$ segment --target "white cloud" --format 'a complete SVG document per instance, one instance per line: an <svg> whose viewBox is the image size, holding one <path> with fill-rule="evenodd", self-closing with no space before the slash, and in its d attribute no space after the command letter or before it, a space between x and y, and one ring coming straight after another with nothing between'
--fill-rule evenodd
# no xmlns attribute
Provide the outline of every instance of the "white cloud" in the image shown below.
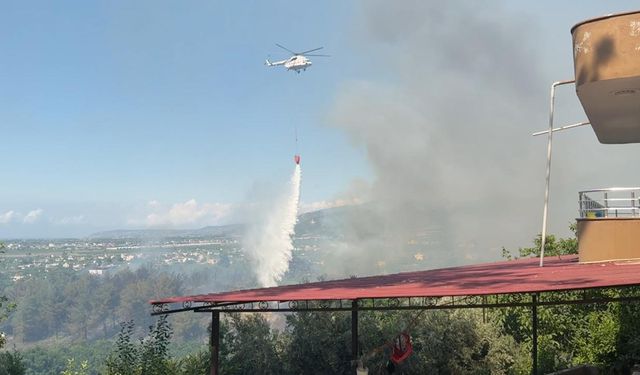
<svg viewBox="0 0 640 375"><path fill-rule="evenodd" d="M8 223L14 218L15 214L16 213L12 210L11 210L1 214L0 215L0 224L4 224Z"/></svg>
<svg viewBox="0 0 640 375"><path fill-rule="evenodd" d="M231 212L231 205L220 203L210 203L198 204L195 198L182 203L175 203L169 208L164 208L158 201L151 201L147 204L154 212L147 214L143 224L150 227L172 227L190 225L209 225L218 224L222 218L226 217Z"/></svg>
<svg viewBox="0 0 640 375"><path fill-rule="evenodd" d="M39 208L29 212L23 219L23 222L26 223L30 224L36 222L41 216L43 212L43 210Z"/></svg>
<svg viewBox="0 0 640 375"><path fill-rule="evenodd" d="M77 216L73 216L63 217L59 219L52 219L51 222L58 225L74 225L81 224L85 222L85 218L84 215L75 215Z"/></svg>

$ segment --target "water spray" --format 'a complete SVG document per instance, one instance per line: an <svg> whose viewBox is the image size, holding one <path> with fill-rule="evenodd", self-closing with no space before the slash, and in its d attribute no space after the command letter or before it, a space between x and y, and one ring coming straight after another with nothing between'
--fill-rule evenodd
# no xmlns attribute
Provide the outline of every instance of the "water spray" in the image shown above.
<svg viewBox="0 0 640 375"><path fill-rule="evenodd" d="M300 194L301 174L300 158L296 154L294 171L287 189L280 197L276 198L275 203L263 222L254 227L248 236L246 246L250 258L254 266L254 271L261 287L271 287L277 285L289 268L289 264L292 258L293 242L297 220Z"/></svg>

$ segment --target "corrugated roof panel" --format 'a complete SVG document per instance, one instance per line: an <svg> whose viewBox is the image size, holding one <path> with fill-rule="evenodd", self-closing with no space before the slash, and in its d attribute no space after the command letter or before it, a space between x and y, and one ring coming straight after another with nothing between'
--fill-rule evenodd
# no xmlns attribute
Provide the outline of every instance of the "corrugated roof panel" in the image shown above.
<svg viewBox="0 0 640 375"><path fill-rule="evenodd" d="M545 258L544 267L539 267L539 258L531 258L440 269L347 279L255 289L198 295L173 297L150 301L153 304L182 303L186 302L217 303L242 303L268 301L344 300L376 298L465 296L518 293L530 293L631 285L640 285L640 262L579 263L576 255L562 257L554 256Z"/></svg>

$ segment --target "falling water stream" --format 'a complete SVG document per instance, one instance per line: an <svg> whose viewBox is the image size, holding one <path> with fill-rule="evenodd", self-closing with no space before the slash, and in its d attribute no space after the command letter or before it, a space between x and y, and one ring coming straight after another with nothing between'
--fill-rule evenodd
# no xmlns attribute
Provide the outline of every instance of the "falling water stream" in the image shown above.
<svg viewBox="0 0 640 375"><path fill-rule="evenodd" d="M276 286L289 268L289 264L292 257L293 243L293 237L297 220L300 194L301 174L300 165L296 164L295 169L288 186L282 196L276 198L272 211L267 215L264 221L254 228L247 241L248 256L252 259L257 279L260 285L264 287Z"/></svg>

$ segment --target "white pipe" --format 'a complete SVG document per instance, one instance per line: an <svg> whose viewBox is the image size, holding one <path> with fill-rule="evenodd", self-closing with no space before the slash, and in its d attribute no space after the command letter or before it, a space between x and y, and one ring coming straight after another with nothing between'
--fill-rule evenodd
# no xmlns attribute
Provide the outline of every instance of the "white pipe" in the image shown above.
<svg viewBox="0 0 640 375"><path fill-rule="evenodd" d="M553 125L554 108L555 88L558 86L568 84L575 83L575 80L566 80L564 81L559 81L555 82L551 85L550 102L549 127L548 132L547 162L546 173L545 198L544 203L542 229L541 240L540 263L540 267L543 267L544 261L544 250L546 239L548 209L549 197L550 179L551 165L552 147Z"/></svg>
<svg viewBox="0 0 640 375"><path fill-rule="evenodd" d="M582 121L584 122L581 122L552 129L551 131L554 132L565 130L590 124L590 122L586 121ZM549 130L546 130L542 131L536 132L531 135L536 136L549 133Z"/></svg>

